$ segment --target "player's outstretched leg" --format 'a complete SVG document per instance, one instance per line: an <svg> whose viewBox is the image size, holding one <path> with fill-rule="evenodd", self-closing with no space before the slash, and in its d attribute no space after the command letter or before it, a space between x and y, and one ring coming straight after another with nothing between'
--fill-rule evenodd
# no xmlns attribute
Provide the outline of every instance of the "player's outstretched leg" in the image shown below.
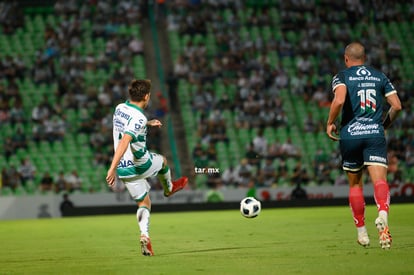
<svg viewBox="0 0 414 275"><path fill-rule="evenodd" d="M150 238L145 236L146 235L141 235L140 240L141 247L141 251L144 256L153 256L154 254L151 243Z"/></svg>
<svg viewBox="0 0 414 275"><path fill-rule="evenodd" d="M377 228L379 235L379 243L382 249L390 249L391 247L392 239L391 235L389 231L389 228L387 223L383 217L379 216L375 221L375 224Z"/></svg>
<svg viewBox="0 0 414 275"><path fill-rule="evenodd" d="M168 197L172 195L178 191L183 189L187 184L188 182L188 178L186 177L182 177L172 182L172 187L170 191L164 192L164 196Z"/></svg>

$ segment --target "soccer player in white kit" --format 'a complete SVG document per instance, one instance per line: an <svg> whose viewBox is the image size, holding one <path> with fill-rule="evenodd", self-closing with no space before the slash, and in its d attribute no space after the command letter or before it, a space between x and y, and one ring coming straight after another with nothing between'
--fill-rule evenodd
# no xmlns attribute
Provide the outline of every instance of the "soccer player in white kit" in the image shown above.
<svg viewBox="0 0 414 275"><path fill-rule="evenodd" d="M111 165L107 173L106 180L109 186L113 186L117 180L123 181L133 199L137 202L138 207L136 215L141 234L140 239L142 255L149 256L154 255L149 235L149 223L151 206L151 202L149 194L150 186L146 179L150 177L158 175L163 187L165 196L167 197L184 188L188 181L188 177L182 177L175 181L171 181L171 173L164 156L148 151L146 146L147 126L162 127L161 121L154 119L148 121L144 114L144 110L148 105L150 98L151 82L148 80L132 80L128 88L129 98L125 103L119 104L116 108L113 117L113 131L114 147L115 151Z"/></svg>

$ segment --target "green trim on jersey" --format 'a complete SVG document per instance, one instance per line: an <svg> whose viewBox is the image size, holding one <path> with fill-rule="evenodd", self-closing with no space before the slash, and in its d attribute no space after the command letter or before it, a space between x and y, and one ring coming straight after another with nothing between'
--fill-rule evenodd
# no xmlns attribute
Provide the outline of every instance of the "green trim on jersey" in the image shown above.
<svg viewBox="0 0 414 275"><path fill-rule="evenodd" d="M137 141L141 142L145 142L146 140L146 136L144 135L138 135L137 137Z"/></svg>
<svg viewBox="0 0 414 275"><path fill-rule="evenodd" d="M147 150L145 147L144 150L139 150L135 152L133 152L134 157L138 159L142 158L147 152Z"/></svg>
<svg viewBox="0 0 414 275"><path fill-rule="evenodd" d="M152 164L152 160L148 158L147 162L138 166L133 166L126 168L119 168L118 167L117 172L120 178L133 176L135 175L139 175L144 173L150 168Z"/></svg>
<svg viewBox="0 0 414 275"><path fill-rule="evenodd" d="M138 106L134 104L130 103L130 101L128 100L124 103L128 106L134 108L138 110L143 114L144 114L144 110Z"/></svg>
<svg viewBox="0 0 414 275"><path fill-rule="evenodd" d="M127 134L131 136L132 137L132 141L130 141L134 143L138 141L139 141L135 135L131 132L127 131L125 131L125 134Z"/></svg>

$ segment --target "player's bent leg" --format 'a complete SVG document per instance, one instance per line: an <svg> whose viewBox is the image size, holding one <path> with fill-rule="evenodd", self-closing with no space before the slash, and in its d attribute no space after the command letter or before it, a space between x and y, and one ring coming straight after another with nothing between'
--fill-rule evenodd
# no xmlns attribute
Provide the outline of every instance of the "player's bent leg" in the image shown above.
<svg viewBox="0 0 414 275"><path fill-rule="evenodd" d="M162 185L164 192L164 194L168 194L171 190L172 189L172 185L171 172L169 166L167 165L167 161L165 157L163 155L162 157L162 161L163 161L161 170L158 171L158 177Z"/></svg>
<svg viewBox="0 0 414 275"><path fill-rule="evenodd" d="M378 217L375 221L375 224L378 231L379 237L379 244L382 249L391 249L392 239L389 229L388 222L388 217L390 201L390 195L389 188L388 184L386 180L387 172L387 168L383 164L374 165L368 166L368 170L372 181L374 184L374 198L377 206L378 212Z"/></svg>
<svg viewBox="0 0 414 275"><path fill-rule="evenodd" d="M164 197L168 197L181 190L186 186L188 182L188 178L186 177L182 177L174 181L172 181L171 176L171 171L168 165L167 164L167 160L163 155L163 163L162 168L158 173L158 175L164 190Z"/></svg>
<svg viewBox="0 0 414 275"><path fill-rule="evenodd" d="M389 229L388 225L380 215L375 221L375 224L379 234L379 243L382 249L390 249L391 247L392 241L392 237L389 231Z"/></svg>
<svg viewBox="0 0 414 275"><path fill-rule="evenodd" d="M378 211L378 218L374 221L379 234L379 243L382 249L390 249L391 247L392 239L391 235L389 231L388 222L388 216L390 200L390 196L388 183L384 180L377 180L374 184L374 195L375 201L377 205Z"/></svg>
<svg viewBox="0 0 414 275"><path fill-rule="evenodd" d="M165 156L161 156L163 157L163 167L162 165L163 168L168 165L168 162Z"/></svg>
<svg viewBox="0 0 414 275"><path fill-rule="evenodd" d="M388 217L390 201L390 193L388 183L384 180L378 180L374 182L374 197L377 207L379 215L381 215L384 219L387 224L388 220Z"/></svg>
<svg viewBox="0 0 414 275"><path fill-rule="evenodd" d="M172 187L171 191L166 193L164 191L164 196L168 197L181 190L186 186L188 182L188 178L186 177L182 177L172 182Z"/></svg>
<svg viewBox="0 0 414 275"><path fill-rule="evenodd" d="M391 247L392 239L391 235L389 231L388 222L388 216L390 200L390 195L388 183L384 180L377 180L374 184L374 196L375 200L378 210L378 217L375 221L376 226L379 234L379 242L380 246L384 249L390 249Z"/></svg>

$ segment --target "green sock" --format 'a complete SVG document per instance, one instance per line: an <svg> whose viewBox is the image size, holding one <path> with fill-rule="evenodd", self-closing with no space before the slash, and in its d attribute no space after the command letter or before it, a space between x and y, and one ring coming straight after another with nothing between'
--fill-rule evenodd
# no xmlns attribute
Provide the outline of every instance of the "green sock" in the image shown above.
<svg viewBox="0 0 414 275"><path fill-rule="evenodd" d="M165 167L158 172L158 178L159 178L162 185L165 193L167 193L171 191L172 187L171 176L171 172L168 166L166 165Z"/></svg>

